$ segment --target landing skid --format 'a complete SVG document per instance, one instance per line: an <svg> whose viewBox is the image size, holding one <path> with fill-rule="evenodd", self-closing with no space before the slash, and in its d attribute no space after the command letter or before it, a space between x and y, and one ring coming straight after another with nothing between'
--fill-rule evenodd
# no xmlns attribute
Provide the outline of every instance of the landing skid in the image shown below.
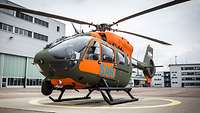
<svg viewBox="0 0 200 113"><path fill-rule="evenodd" d="M87 99L91 99L92 98L88 96L94 91L89 90L89 92L85 97L81 97L71 98L62 99L62 97L66 89L62 89L60 94L58 98L59 99L55 99L50 96L49 95L49 99L50 99L54 102L59 102L66 101L79 100Z"/></svg>
<svg viewBox="0 0 200 113"><path fill-rule="evenodd" d="M92 92L96 90L96 91L100 91L101 94L103 98L109 105L113 105L125 103L136 101L138 101L138 98L135 98L131 93L132 88L124 88L108 87L108 86L105 80L103 78L103 82L104 82L106 87L98 87L89 89L89 93L86 96L82 97L72 98L62 99L62 97L66 89L64 88L61 89L61 92L58 98L59 99L55 99L50 96L49 97L53 102L57 102L68 101L76 100L91 99L91 97L89 97ZM131 99L127 100L121 100L113 99L112 94L111 96L111 91L123 91L127 93Z"/></svg>
<svg viewBox="0 0 200 113"><path fill-rule="evenodd" d="M102 96L103 96L104 100L110 105L113 105L125 103L136 101L138 101L138 98L132 97L134 96L130 93L132 88L108 88L110 89L106 88L99 88L98 91L100 91ZM123 91L127 93L131 99L127 100L117 100L113 99L113 98L110 92L112 91Z"/></svg>

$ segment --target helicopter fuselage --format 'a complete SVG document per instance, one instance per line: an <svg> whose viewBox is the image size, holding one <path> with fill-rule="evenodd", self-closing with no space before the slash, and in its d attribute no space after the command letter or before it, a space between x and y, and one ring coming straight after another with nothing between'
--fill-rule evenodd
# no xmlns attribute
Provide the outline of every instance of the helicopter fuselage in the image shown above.
<svg viewBox="0 0 200 113"><path fill-rule="evenodd" d="M105 78L107 82L110 87L125 87L128 83L130 79L132 72L132 67L130 57L130 52L132 55L132 45L129 49L130 44L125 39L121 38L122 41L116 43L114 39L112 43L112 41L108 38L116 39L117 35L113 35L108 31L109 37L105 34L94 32L85 34L79 35L72 37L70 37L62 41L58 41L47 48L39 52L35 57L34 62L39 65L41 72L47 79L51 81L51 84L55 87L60 87L64 86L70 88L74 88L79 89L88 88L105 85L101 82L101 78ZM124 45L123 41L126 41L128 46ZM121 37L117 37L119 41ZM121 42L121 47L120 45Z"/></svg>

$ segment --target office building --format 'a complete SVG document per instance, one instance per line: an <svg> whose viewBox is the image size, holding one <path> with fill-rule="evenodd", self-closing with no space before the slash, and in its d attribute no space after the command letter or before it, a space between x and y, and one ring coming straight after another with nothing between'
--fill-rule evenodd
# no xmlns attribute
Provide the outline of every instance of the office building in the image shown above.
<svg viewBox="0 0 200 113"><path fill-rule="evenodd" d="M37 86L41 84L43 77L32 63L34 58L35 54L45 47L48 43L53 41L65 35L65 24L50 18L35 15L21 12L4 9L0 9L0 87L16 87L33 86ZM0 3L8 4L20 7L24 7L12 2L6 0L0 0Z"/></svg>
<svg viewBox="0 0 200 113"><path fill-rule="evenodd" d="M171 87L200 87L200 64L198 63L194 63L196 64L171 64L169 65L171 77Z"/></svg>

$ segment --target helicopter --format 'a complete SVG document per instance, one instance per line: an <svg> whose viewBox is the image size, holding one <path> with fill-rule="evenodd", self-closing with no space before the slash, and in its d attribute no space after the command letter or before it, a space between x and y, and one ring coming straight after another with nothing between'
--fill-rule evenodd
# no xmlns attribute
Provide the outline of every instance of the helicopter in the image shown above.
<svg viewBox="0 0 200 113"><path fill-rule="evenodd" d="M95 29L86 33L78 31L73 24L72 24L76 34L66 37L64 36L51 43L47 44L46 47L35 55L33 64L39 68L40 72L45 78L42 83L41 91L43 95L48 96L54 102L70 101L75 100L90 99L90 96L93 91L99 91L106 102L110 105L112 105L136 101L139 99L134 97L131 93L132 87L126 87L130 79L133 72L132 69L135 68L142 70L147 81L149 84L156 70L156 67L162 67L160 66L155 66L153 59L153 48L149 45L148 45L143 62L139 61L131 57L134 50L133 46L123 37L117 35L113 32L119 32L128 34L143 38L149 40L162 44L167 45L171 45L171 44L160 40L139 34L122 30L112 28L120 23L133 18L155 11L189 1L191 0L175 0L140 12L123 18L116 21L110 24L105 23L99 24L95 24L93 23L57 15L15 6L4 4L0 4L0 8L2 8L43 16L66 21L82 25L94 26ZM77 91L80 89L88 89L89 93L83 97L61 99L66 89L73 89ZM128 100L122 99L124 100L114 99L111 94L111 91L124 91L129 95L130 99ZM57 90L61 91L58 99L54 99L54 98L48 95L52 94L53 90Z"/></svg>

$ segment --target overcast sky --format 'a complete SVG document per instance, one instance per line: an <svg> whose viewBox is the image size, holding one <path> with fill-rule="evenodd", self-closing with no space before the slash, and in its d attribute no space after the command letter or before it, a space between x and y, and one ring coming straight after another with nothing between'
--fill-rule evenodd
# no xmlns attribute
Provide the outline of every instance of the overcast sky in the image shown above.
<svg viewBox="0 0 200 113"><path fill-rule="evenodd" d="M133 32L159 39L173 44L173 46L167 46L159 44L133 36L121 33L116 33L122 36L129 40L134 47L134 52L133 57L142 60L147 46L149 43L154 49L154 59L156 65L163 65L167 67L159 69L157 70L166 70L168 65L175 62L175 56L177 56L178 63L200 63L200 0L193 0L188 2L157 11L138 17L128 20L119 24L116 28ZM138 12L170 1L171 0L9 0L28 8L47 12L64 16L85 21L96 23L111 23L119 19L124 17ZM74 32L72 27L70 23L66 22L66 35L72 35ZM84 31L88 31L92 28L88 28L88 26L81 26L77 24L76 25L77 28L83 28Z"/></svg>

